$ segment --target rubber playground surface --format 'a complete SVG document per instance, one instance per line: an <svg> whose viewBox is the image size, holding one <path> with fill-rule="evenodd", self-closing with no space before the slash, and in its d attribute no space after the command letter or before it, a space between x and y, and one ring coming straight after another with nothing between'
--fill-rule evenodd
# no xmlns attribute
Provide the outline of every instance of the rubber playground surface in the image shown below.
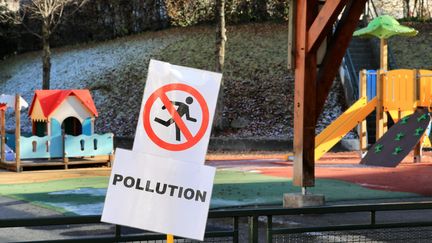
<svg viewBox="0 0 432 243"><path fill-rule="evenodd" d="M324 194L328 203L335 203L349 201L389 199L411 199L432 196L432 152L426 152L421 163L413 163L413 158L410 154L397 168L370 167L359 164L360 158L357 152L347 152L343 153L328 153L316 163L316 185L309 190L313 193ZM206 165L218 167L214 183L211 205L212 208L219 208L243 206L253 206L282 205L282 193L300 192L300 188L292 185L292 162L284 160L285 154L269 153L255 153L253 154L214 154L208 155ZM100 214L102 209L110 172L109 168L80 169L41 171L31 171L19 173L11 172L0 172L0 196L4 196L25 201L66 214Z"/></svg>

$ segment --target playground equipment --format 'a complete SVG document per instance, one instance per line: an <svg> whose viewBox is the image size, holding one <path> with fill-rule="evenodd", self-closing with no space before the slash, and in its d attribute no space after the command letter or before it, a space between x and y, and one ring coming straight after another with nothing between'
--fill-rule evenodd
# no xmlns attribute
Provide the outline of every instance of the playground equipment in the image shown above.
<svg viewBox="0 0 432 243"><path fill-rule="evenodd" d="M4 109L2 112L1 133L1 158L0 165L1 167L19 172L25 167L46 166L62 166L67 170L69 165L84 164L110 164L113 160L113 134L109 133L100 135L94 133L94 123L95 119L98 115L95 105L88 90L36 90L29 111L29 116L32 122L32 136L28 137L20 135L20 99L18 94L15 99L15 111L16 123L15 134L5 134L5 128Z"/></svg>
<svg viewBox="0 0 432 243"><path fill-rule="evenodd" d="M407 116L412 114L418 109L426 109L431 111L432 99L432 71L428 70L416 70L400 69L398 70L384 71L380 70L376 72L375 76L364 70L360 72L360 98L346 111L329 126L325 129L316 137L315 158L318 159L332 147L350 131L358 125L360 125L360 148L363 153L367 148L366 125L366 117L375 109L377 113L376 117L376 135L377 139L381 138L387 130L387 124L383 121L384 113L388 112L395 123ZM429 138L424 134L429 123L429 115L424 113L427 117L427 122L417 126L419 129L415 139L407 144L413 143L418 144L415 150L416 161L421 161L421 143L428 145L430 144ZM402 151L397 152L398 158L401 157L399 162L394 161L391 163L380 163L376 161L372 164L395 166L413 149L407 145ZM392 132L391 134L408 133L407 126L396 125L391 128ZM387 153L385 149L380 155L381 160L386 158Z"/></svg>
<svg viewBox="0 0 432 243"><path fill-rule="evenodd" d="M389 167L396 167L417 144L418 144L430 122L430 117L427 108L418 108L413 115L405 116L377 141L371 148L364 158L362 159L361 164L382 166Z"/></svg>
<svg viewBox="0 0 432 243"><path fill-rule="evenodd" d="M361 29L354 32L353 36L372 37L376 37L380 39L380 70L371 72L360 71L360 99L320 134L315 138L315 159L317 160L340 140L347 133L359 123L360 149L362 153L367 150L366 126L366 118L375 108L376 112L376 139L378 140L387 130L387 113L389 113L395 123L401 118L413 114L417 107L430 107L432 93L430 80L426 79L431 71L425 70L397 70L387 71L388 48L387 43L387 39L395 35L406 36L413 36L417 35L418 31L412 28L400 25L392 16L384 15L376 18L369 23L367 27ZM405 148L403 153L398 152L398 158L402 157L398 162L386 163L396 165L410 152ZM422 133L418 140L424 137L423 142L430 147L430 141ZM421 150L420 145L416 149L416 159L420 160ZM395 129L402 129L407 126L395 126ZM410 138L411 143L417 141ZM377 158L372 157L372 160L377 160ZM386 154L385 150L381 155ZM364 161L369 161L369 157Z"/></svg>

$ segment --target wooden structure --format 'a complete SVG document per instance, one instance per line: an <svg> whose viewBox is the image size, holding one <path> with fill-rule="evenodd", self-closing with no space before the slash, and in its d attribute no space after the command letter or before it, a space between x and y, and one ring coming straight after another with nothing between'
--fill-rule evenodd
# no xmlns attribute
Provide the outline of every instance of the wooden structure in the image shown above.
<svg viewBox="0 0 432 243"><path fill-rule="evenodd" d="M315 138L315 160L317 160L333 147L338 142L350 131L360 124L360 147L362 154L367 150L366 128L366 117L375 110L378 113L389 113L395 123L402 118L412 114L419 108L425 108L431 110L432 102L432 71L428 70L417 70L399 69L399 70L368 72L365 70L360 71L360 98L350 107L319 134ZM406 139L401 144L407 149L412 142L419 141L415 151L415 158L416 162L421 161L421 147L431 147L431 143L428 137L423 134L426 130L425 128L420 137L414 140ZM387 136L386 126L385 122L376 122L377 137ZM387 163L395 166L400 162L396 161ZM398 126L395 126L390 134L394 133ZM409 126L401 126L399 127L409 129ZM395 132L408 133L409 131L402 131ZM399 158L406 157L400 154ZM428 124L422 124L422 126L428 126ZM387 143L392 140L385 140ZM372 158L375 162L377 158ZM396 158L391 155L390 158Z"/></svg>
<svg viewBox="0 0 432 243"><path fill-rule="evenodd" d="M89 90L42 90L36 91L29 110L29 115L32 121L32 136L21 136L20 119L20 97L16 95L15 106L15 115L16 119L15 130L15 134L6 134L4 130L5 123L4 112L2 112L1 127L1 155L0 167L20 172L25 167L56 166L61 166L68 170L70 165L87 164L105 164L109 165L113 160L113 144L114 136L112 133L100 134L94 134L94 121L98 114L90 94ZM4 155L6 148L10 148L13 155L11 159L6 159Z"/></svg>
<svg viewBox="0 0 432 243"><path fill-rule="evenodd" d="M389 113L393 121L397 122L403 117L413 114L416 109L420 107L427 108L431 112L432 98L432 70L425 70L397 69L399 70L381 71L376 72L376 97L378 98L377 113L382 115L377 115L376 132L377 138L382 136L387 130L386 121L383 114ZM415 149L415 161L418 162L421 160L421 147L431 147L431 143L428 137L425 135ZM362 71L363 75L360 76L360 84L368 82L366 79L365 71ZM366 133L361 133L360 137L361 141L366 139ZM361 144L362 148L366 146L365 144Z"/></svg>
<svg viewBox="0 0 432 243"><path fill-rule="evenodd" d="M366 0L329 0L324 2L320 10L318 9L320 0L297 0L294 5L295 35L294 33L295 73L294 126L294 173L293 184L304 188L314 186L315 180L315 158L314 154L315 146L315 130L317 119L321 112L346 50L365 6ZM318 70L317 69L317 51L327 37L327 44L326 53ZM332 30L340 14L342 14L334 32Z"/></svg>

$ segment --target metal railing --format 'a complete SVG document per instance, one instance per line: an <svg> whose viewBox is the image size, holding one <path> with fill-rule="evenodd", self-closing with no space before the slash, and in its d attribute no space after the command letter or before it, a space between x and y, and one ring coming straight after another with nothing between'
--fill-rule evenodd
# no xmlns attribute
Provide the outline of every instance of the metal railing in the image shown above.
<svg viewBox="0 0 432 243"><path fill-rule="evenodd" d="M403 203L333 206L302 208L272 208L227 210L209 211L208 219L224 219L224 226L222 230L212 230L208 228L205 234L205 242L295 242L300 240L310 242L366 242L375 241L381 234L385 241L397 240L403 238L415 241L422 239L432 239L432 202L420 202L418 203ZM123 242L140 241L149 242L162 241L166 239L166 235L141 231L137 233L124 233L126 227L101 223L99 215L93 216L47 217L38 218L0 219L0 228L23 227L36 227L65 225L65 228L79 224L101 224L109 227L110 234L102 235L88 235L63 239L28 241L32 242ZM421 214L428 220L409 220L407 215L414 210L417 214L421 209ZM341 217L347 221L342 220L336 224L329 222L322 224L318 221L326 215L331 219ZM394 221L395 215L391 217L384 213L391 211L397 215L398 221ZM176 238L176 242L196 242L191 240ZM363 221L354 223L359 220L352 216L362 214ZM305 223L292 224L293 217ZM389 235L399 238L392 239ZM415 235L408 235L413 231ZM246 223L244 218L248 219Z"/></svg>
<svg viewBox="0 0 432 243"><path fill-rule="evenodd" d="M352 92L353 100L354 101L358 100L358 95L359 91L358 87L359 81L359 76L355 69L354 65L349 48L347 48L346 53L344 58L345 63L344 61L345 70L347 70L348 76L348 81L346 85L350 85L350 86L349 90Z"/></svg>

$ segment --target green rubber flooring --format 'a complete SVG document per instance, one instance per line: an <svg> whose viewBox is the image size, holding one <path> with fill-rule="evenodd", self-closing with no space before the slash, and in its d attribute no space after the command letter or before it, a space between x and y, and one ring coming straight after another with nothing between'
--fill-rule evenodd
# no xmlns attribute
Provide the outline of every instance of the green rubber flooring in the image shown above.
<svg viewBox="0 0 432 243"><path fill-rule="evenodd" d="M30 202L30 203L55 210L67 214L100 214L102 210L109 177L94 177L92 178L84 178L57 180L46 182L9 185L0 185L0 195ZM282 205L282 195L285 193L300 192L300 188L293 186L290 179L281 178L263 175L252 172L233 170L218 170L215 178L211 204L211 208L247 206ZM315 187L310 189L311 193L324 194L327 202L333 202L349 200L354 200L387 199L420 197L416 194L401 192L392 192L368 189L355 184L342 181L325 179L317 179Z"/></svg>

